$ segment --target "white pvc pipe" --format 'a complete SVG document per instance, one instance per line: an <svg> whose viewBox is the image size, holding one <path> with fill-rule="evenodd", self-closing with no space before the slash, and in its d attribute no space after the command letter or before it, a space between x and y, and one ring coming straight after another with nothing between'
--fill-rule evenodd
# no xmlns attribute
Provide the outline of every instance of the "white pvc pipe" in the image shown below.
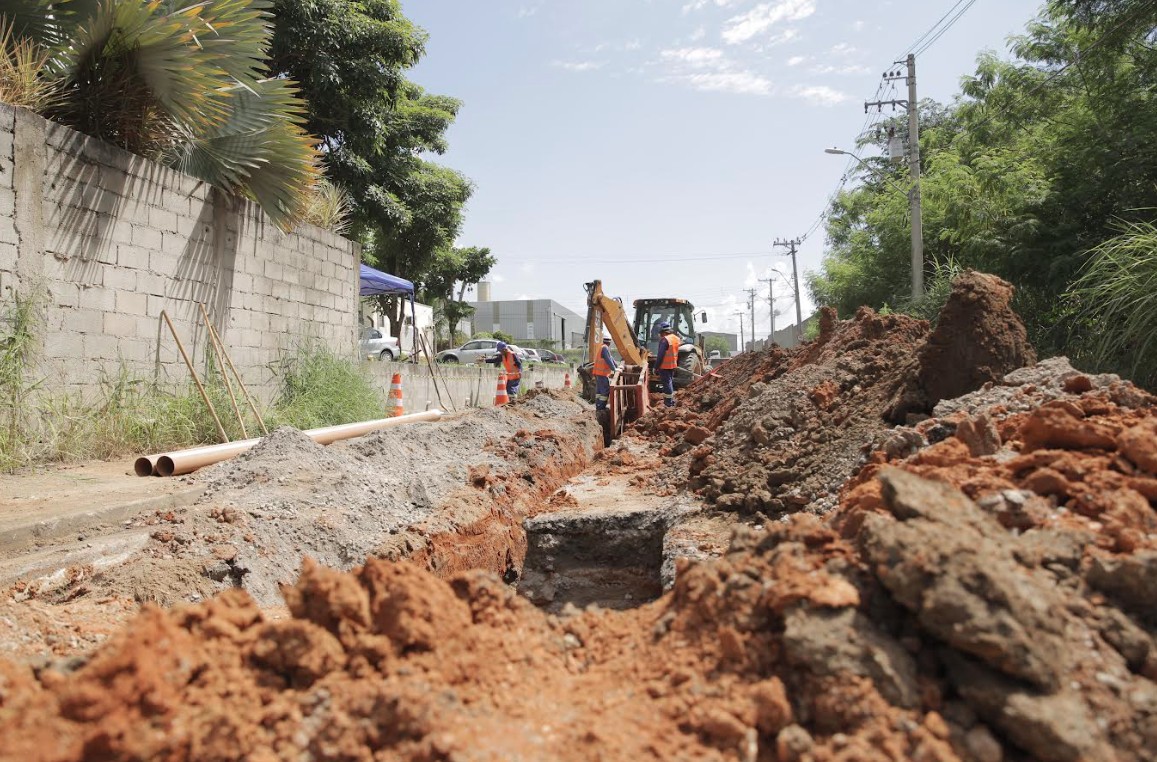
<svg viewBox="0 0 1157 762"><path fill-rule="evenodd" d="M135 464L135 470L138 475L178 476L190 473L198 469L236 456L254 447L261 439L256 438L234 442L188 449L138 458ZM374 431L411 423L436 420L444 414L440 409L433 409L423 412L388 418L308 430L302 432L318 443L324 445L344 439L354 438Z"/></svg>

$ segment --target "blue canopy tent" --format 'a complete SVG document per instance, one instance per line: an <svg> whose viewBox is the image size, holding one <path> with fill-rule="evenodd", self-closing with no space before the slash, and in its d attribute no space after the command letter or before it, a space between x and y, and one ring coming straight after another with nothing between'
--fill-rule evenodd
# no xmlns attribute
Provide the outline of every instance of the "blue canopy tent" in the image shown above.
<svg viewBox="0 0 1157 762"><path fill-rule="evenodd" d="M411 315L413 326L414 346L411 354L415 361L419 354L417 343L418 332L416 318L415 295L415 289L412 282L371 268L364 264L360 264L360 281L359 296L366 296L384 295L389 296L408 296L411 307Z"/></svg>

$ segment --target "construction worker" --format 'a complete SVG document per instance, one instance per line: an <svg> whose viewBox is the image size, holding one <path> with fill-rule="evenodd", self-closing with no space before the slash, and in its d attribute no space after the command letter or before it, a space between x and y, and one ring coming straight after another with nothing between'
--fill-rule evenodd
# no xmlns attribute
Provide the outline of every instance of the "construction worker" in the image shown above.
<svg viewBox="0 0 1157 762"><path fill-rule="evenodd" d="M502 364L505 370L507 394L512 398L517 395L521 376L522 361L506 342L499 341L496 346L497 353L495 357L486 359L485 362L491 364Z"/></svg>
<svg viewBox="0 0 1157 762"><path fill-rule="evenodd" d="M663 384L665 397L664 402L666 407L675 407L674 377L675 371L678 366L678 351L680 343L677 335L673 332L669 323L664 322L659 325L660 335L655 366Z"/></svg>
<svg viewBox="0 0 1157 762"><path fill-rule="evenodd" d="M617 367L610 350L611 338L604 336L600 350L595 360L592 372L595 377L596 385L595 404L596 410L605 410L608 404L610 388L610 377L615 371Z"/></svg>

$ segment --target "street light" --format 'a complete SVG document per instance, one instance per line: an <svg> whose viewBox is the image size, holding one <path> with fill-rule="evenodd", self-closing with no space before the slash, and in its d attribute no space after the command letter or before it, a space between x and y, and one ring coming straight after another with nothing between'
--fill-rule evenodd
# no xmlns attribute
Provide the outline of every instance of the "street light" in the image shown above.
<svg viewBox="0 0 1157 762"><path fill-rule="evenodd" d="M911 278L913 299L919 299L923 294L923 255L921 210L918 186L915 181L907 191L887 178L880 175L860 157L850 152L833 147L824 149L826 153L836 155L845 155L854 159L870 173L885 181L895 189L905 194L909 200L912 219L911 228L911 261L912 273Z"/></svg>

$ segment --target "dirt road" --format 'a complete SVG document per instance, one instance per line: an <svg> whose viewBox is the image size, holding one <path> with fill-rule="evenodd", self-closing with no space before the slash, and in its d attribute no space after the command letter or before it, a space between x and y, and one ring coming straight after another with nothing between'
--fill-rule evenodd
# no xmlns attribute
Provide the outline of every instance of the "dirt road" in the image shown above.
<svg viewBox="0 0 1157 762"><path fill-rule="evenodd" d="M787 352L777 349L738 358L681 392L679 408L655 411L605 451L589 408L560 394L531 395L510 408L454 418L400 437L316 452L287 430L246 458L201 476L205 502L140 521L149 543L122 564L52 586L15 585L0 622L14 610L68 628L103 605L114 619L126 591L148 596L162 579L174 601L224 590L194 605L145 608L97 650L77 636L30 640L74 660L0 660L0 731L5 759L159 758L488 759L621 759L1146 761L1157 746L1157 512L1157 399L1114 376L1086 376L1058 357L1038 364L1010 307L1011 288L989 275L960 278L938 325L863 310L847 322L825 314L819 339ZM177 567L196 573L179 585Z"/></svg>

